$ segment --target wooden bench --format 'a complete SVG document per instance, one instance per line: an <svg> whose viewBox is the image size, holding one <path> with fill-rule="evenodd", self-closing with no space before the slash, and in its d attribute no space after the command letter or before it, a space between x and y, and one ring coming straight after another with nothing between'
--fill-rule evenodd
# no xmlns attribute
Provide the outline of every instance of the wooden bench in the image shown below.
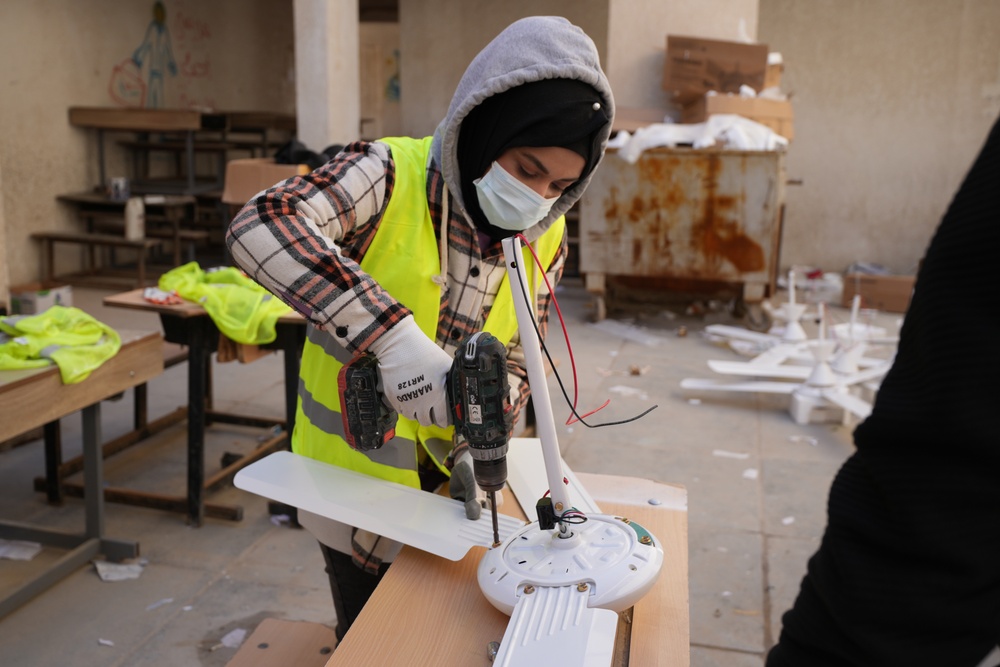
<svg viewBox="0 0 1000 667"><path fill-rule="evenodd" d="M194 261L194 246L199 243L206 244L210 241L210 234L190 228L197 202L196 197L183 195L143 195L144 204L145 236L172 242L172 266L179 266L182 262L182 248L186 245L188 261ZM86 233L108 233L122 235L125 227L124 211L126 202L112 199L98 193L84 192L59 195L57 200L72 207L79 220L84 223Z"/></svg>
<svg viewBox="0 0 1000 667"><path fill-rule="evenodd" d="M211 236L208 230L167 227L157 224L157 219L147 217L144 235L147 238L159 239L171 242L172 262L174 266L178 266L184 261L195 261L195 249L198 244L208 244ZM124 217L120 213L93 211L79 211L79 217L86 222L90 233L110 232L114 234L124 234ZM182 258L182 250L186 246L186 258Z"/></svg>
<svg viewBox="0 0 1000 667"><path fill-rule="evenodd" d="M146 284L146 258L149 251L161 247L163 240L156 238L128 239L123 236L93 233L55 232L35 232L30 237L41 242L43 249L43 275L45 280L52 281L79 282L80 278L97 275L98 271L95 252L97 248L123 248L138 251L136 285L143 288ZM81 245L88 249L88 262L83 274L70 275L58 277L55 275L54 248L57 243Z"/></svg>

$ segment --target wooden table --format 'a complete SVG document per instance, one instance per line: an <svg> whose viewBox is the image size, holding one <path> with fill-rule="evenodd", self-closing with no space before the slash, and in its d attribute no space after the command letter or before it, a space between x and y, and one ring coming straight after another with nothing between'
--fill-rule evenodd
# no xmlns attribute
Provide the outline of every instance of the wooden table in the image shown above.
<svg viewBox="0 0 1000 667"><path fill-rule="evenodd" d="M195 136L198 131L224 131L226 123L225 115L188 109L148 109L113 107L70 107L68 111L69 121L72 126L96 130L97 136L100 186L104 187L107 182L105 163L104 136L106 131L131 132L143 135L151 133L173 133L182 135L186 172L185 177L181 183L160 183L149 192L169 192L192 195L198 192L221 187L221 183L197 183L195 175ZM137 192L146 188L142 182L133 182L130 187Z"/></svg>
<svg viewBox="0 0 1000 667"><path fill-rule="evenodd" d="M487 645L502 638L509 618L490 604L479 590L475 573L485 548L475 547L462 561L454 562L405 546L329 661L326 667L346 667L356 665L461 667L488 666ZM653 589L633 607L630 625L620 619L614 665L687 667L690 663L686 490L637 478L577 473L577 476L605 513L628 517L649 530L664 545L664 566ZM512 497L503 504L501 511L524 518L524 513ZM647 501L656 497L662 504L654 506Z"/></svg>
<svg viewBox="0 0 1000 667"><path fill-rule="evenodd" d="M137 156L132 191L195 195L222 188L226 158L229 150L249 151L253 156L259 148L265 156L270 150L269 130L275 130L291 136L295 134L296 120L293 114L261 111L242 111L208 112L189 109L154 109L111 107L69 107L69 121L72 126L96 130L98 141L98 167L101 187L106 184L104 136L107 131L133 133L138 139L124 144ZM139 177L141 156L157 150L171 152L182 158L185 177L179 181L148 181ZM219 156L219 167L214 181L200 183L195 175L195 156L197 152L212 153ZM260 136L259 141L230 141L230 133L251 133ZM151 138L156 132L175 139ZM210 133L216 138L208 138L204 133Z"/></svg>
<svg viewBox="0 0 1000 667"><path fill-rule="evenodd" d="M104 537L103 486L103 463L101 454L100 402L149 380L162 372L161 335L153 332L120 331L122 346L118 353L91 373L87 379L77 384L64 385L56 366L41 369L0 371L0 404L4 413L0 423L0 442L82 410L86 516L84 533L78 534L56 531L15 521L0 521L0 538L27 540L70 550L68 554L0 601L1 618L67 576L100 553L114 560L138 556L138 543L111 539Z"/></svg>
<svg viewBox="0 0 1000 667"><path fill-rule="evenodd" d="M284 421L220 412L212 409L210 381L211 353L217 351L220 333L210 316L202 307L190 302L174 305L151 303L142 298L143 290L137 289L103 298L103 305L157 313L160 317L166 341L188 347L188 401L186 412L188 423L188 476L186 497L135 494L131 497L122 497L120 501L185 512L191 525L200 526L206 516L231 520L242 520L242 508L205 503L205 489L210 489L229 479L241 468L288 443L288 435L294 427L298 384L299 362L305 338L305 319L295 313L282 316L276 324L277 339L264 347L283 351L286 415ZM251 453L231 462L206 479L204 455L204 438L206 425L211 422L235 424L269 428L280 427L281 431L260 443Z"/></svg>

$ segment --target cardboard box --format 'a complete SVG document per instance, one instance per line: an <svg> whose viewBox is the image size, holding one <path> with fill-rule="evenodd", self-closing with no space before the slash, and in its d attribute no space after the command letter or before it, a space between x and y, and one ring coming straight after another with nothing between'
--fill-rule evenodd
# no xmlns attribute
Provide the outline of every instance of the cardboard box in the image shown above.
<svg viewBox="0 0 1000 667"><path fill-rule="evenodd" d="M624 130L630 132L634 132L639 129L655 123L663 123L667 115L667 111L662 109L652 108L616 108L612 131L619 131Z"/></svg>
<svg viewBox="0 0 1000 667"><path fill-rule="evenodd" d="M776 63L768 63L765 73L763 88L776 88L780 89L781 85L781 77L783 72L784 66L781 62Z"/></svg>
<svg viewBox="0 0 1000 667"><path fill-rule="evenodd" d="M10 287L11 313L29 315L41 313L54 305L59 305L68 307L72 306L72 286L60 283L36 282Z"/></svg>
<svg viewBox="0 0 1000 667"><path fill-rule="evenodd" d="M686 123L703 123L711 114L737 114L764 125L791 141L794 137L794 117L791 103L787 101L758 98L744 98L737 95L718 95L708 94L682 107L681 122Z"/></svg>
<svg viewBox="0 0 1000 667"><path fill-rule="evenodd" d="M842 306L850 308L855 294L861 294L861 308L874 308L885 312L903 313L907 311L912 294L916 276L892 275L877 275L853 273L844 275L843 286Z"/></svg>
<svg viewBox="0 0 1000 667"><path fill-rule="evenodd" d="M738 92L741 85L748 85L758 92L763 89L769 50L767 44L754 44L680 36L668 35L664 70L663 87L679 104L685 104L704 95L707 91Z"/></svg>
<svg viewBox="0 0 1000 667"><path fill-rule="evenodd" d="M273 158L248 158L227 161L222 201L224 203L242 206L261 191L269 188L280 182L297 175L305 175L311 171L307 164L276 164Z"/></svg>

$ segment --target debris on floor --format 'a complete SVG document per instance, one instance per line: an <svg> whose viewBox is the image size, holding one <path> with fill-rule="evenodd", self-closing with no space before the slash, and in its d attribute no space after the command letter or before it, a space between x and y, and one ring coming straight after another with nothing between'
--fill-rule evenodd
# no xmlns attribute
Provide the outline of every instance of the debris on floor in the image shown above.
<svg viewBox="0 0 1000 667"><path fill-rule="evenodd" d="M744 479L753 480L757 479L759 475L758 470L754 468L749 468L744 470L742 475Z"/></svg>
<svg viewBox="0 0 1000 667"><path fill-rule="evenodd" d="M40 552L42 547L40 543L29 541L0 539L0 558L12 560L18 560L27 561L31 560Z"/></svg>
<svg viewBox="0 0 1000 667"><path fill-rule="evenodd" d="M741 452L734 452L723 450L715 449L717 450L713 450L713 456L724 458L730 458L744 460L749 458L749 454Z"/></svg>
<svg viewBox="0 0 1000 667"><path fill-rule="evenodd" d="M236 628L225 635L221 638L219 643L211 647L209 651L214 651L223 648L239 648L247 636L247 630L243 628Z"/></svg>
<svg viewBox="0 0 1000 667"><path fill-rule="evenodd" d="M175 600L172 598L164 598L147 606L146 609L148 611L154 610L165 605L170 604Z"/></svg>
<svg viewBox="0 0 1000 667"><path fill-rule="evenodd" d="M620 394L625 397L638 398L642 400L648 400L648 394L643 390L622 385L616 385L608 389L610 392Z"/></svg>
<svg viewBox="0 0 1000 667"><path fill-rule="evenodd" d="M663 342L663 338L634 325L625 323L617 320L607 319L589 325L609 334L613 335L650 347L657 347Z"/></svg>
<svg viewBox="0 0 1000 667"><path fill-rule="evenodd" d="M111 582L138 579L142 573L144 568L142 563L138 562L130 562L114 563L106 561L94 560L92 562L98 574L102 581Z"/></svg>
<svg viewBox="0 0 1000 667"><path fill-rule="evenodd" d="M111 640L100 638L98 640L98 644L102 646L107 646L111 647L115 646L114 642Z"/></svg>

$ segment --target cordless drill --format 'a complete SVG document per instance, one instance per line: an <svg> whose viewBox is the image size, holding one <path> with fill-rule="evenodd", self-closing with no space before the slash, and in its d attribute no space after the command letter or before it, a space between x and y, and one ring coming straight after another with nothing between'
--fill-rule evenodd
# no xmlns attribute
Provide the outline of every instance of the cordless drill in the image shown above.
<svg viewBox="0 0 1000 667"><path fill-rule="evenodd" d="M477 332L465 340L457 350L447 380L448 403L456 430L468 443L473 461L474 478L479 487L489 495L495 544L500 543L495 493L503 488L507 478L506 458L514 410L510 400L505 346L489 332ZM383 400L378 390L377 361L373 355L362 355L344 366L337 377L346 442L353 448L362 451L377 449L394 436L397 415Z"/></svg>

